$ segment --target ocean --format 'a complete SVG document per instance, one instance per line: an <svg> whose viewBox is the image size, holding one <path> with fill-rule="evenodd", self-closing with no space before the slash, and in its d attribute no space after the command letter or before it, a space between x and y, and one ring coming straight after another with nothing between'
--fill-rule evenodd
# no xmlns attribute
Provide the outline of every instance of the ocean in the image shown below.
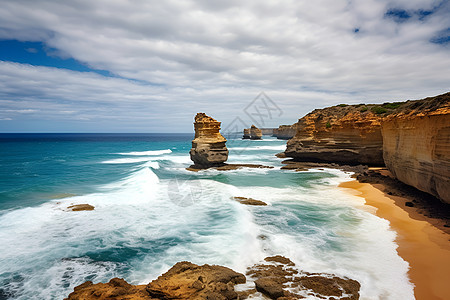
<svg viewBox="0 0 450 300"><path fill-rule="evenodd" d="M342 182L351 180L349 173L333 169L314 169L303 172L280 169L282 160L274 156L285 149L285 141L266 136L260 141L228 139L229 163L252 163L273 166L273 169L244 169L229 171L210 170L191 172L184 169L191 164L189 153L193 134L0 134L0 299L63 299L78 285L86 281L105 282L114 277L121 277L133 284L146 284L180 261L190 261L196 264L220 264L244 273L247 267L260 262L267 256L280 255L288 257L302 270L309 272L325 272L358 280L361 284L361 299L414 299L413 288L407 275L409 265L397 254L396 233L390 229L389 222L372 214L361 197L354 196L338 186ZM245 206L231 199L236 196L249 197L266 202L269 206ZM70 211L67 207L75 204L90 204L96 208L92 211Z"/></svg>

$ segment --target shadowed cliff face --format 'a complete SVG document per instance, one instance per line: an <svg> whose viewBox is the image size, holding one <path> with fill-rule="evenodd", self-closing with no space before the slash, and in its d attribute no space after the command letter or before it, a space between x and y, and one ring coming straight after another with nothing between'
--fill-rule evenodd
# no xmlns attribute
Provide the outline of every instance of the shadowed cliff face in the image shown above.
<svg viewBox="0 0 450 300"><path fill-rule="evenodd" d="M226 140L219 132L221 123L203 113L198 113L195 118L194 128L195 130L195 137L192 143L192 148L190 151L191 160L198 166L204 168L215 166L221 166L228 159L228 150L225 144Z"/></svg>
<svg viewBox="0 0 450 300"><path fill-rule="evenodd" d="M401 111L394 115L388 116L383 120L382 127L384 159L387 167L396 178L405 183L413 186L420 190L430 193L445 202L450 203L450 92L443 95L418 101L411 101L405 105Z"/></svg>
<svg viewBox="0 0 450 300"><path fill-rule="evenodd" d="M274 130L274 134L277 138L278 139L283 139L288 140L294 137L297 131L297 124L292 124L294 125L281 125L276 129Z"/></svg>
<svg viewBox="0 0 450 300"><path fill-rule="evenodd" d="M287 142L286 156L301 161L333 162L351 164L384 165L382 154L382 141L380 121L381 121L381 116L359 106L336 106L327 108L315 110L299 120L296 124L297 132L295 136Z"/></svg>

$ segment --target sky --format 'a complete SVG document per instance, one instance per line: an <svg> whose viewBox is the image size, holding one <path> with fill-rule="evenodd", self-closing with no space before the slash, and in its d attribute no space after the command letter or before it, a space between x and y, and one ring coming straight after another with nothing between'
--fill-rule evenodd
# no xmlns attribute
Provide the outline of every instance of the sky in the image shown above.
<svg viewBox="0 0 450 300"><path fill-rule="evenodd" d="M0 132L192 132L194 115L198 112L204 112L222 122L222 129L239 129L252 124L262 127L276 127L281 124L292 124L311 110L339 104L378 103L419 99L450 91L450 1L414 0L273 0L220 1L194 0L2 0L0 7Z"/></svg>

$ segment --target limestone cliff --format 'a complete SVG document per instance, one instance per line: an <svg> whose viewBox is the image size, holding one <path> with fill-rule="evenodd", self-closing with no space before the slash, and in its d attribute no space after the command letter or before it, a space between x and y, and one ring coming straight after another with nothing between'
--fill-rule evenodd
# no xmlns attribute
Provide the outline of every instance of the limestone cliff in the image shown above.
<svg viewBox="0 0 450 300"><path fill-rule="evenodd" d="M252 125L250 129L250 139L255 140L262 139L262 133L261 129L258 128L254 125Z"/></svg>
<svg viewBox="0 0 450 300"><path fill-rule="evenodd" d="M297 132L295 136L287 142L286 156L302 161L337 162L337 163L356 164L383 165L381 126L380 127L381 116L366 106L360 105L340 105L321 109L317 109L300 119L295 125Z"/></svg>
<svg viewBox="0 0 450 300"><path fill-rule="evenodd" d="M401 181L433 195L445 202L450 203L450 93L439 96L415 101L407 101L396 114L387 116L382 122L383 154L386 165L394 176Z"/></svg>
<svg viewBox="0 0 450 300"><path fill-rule="evenodd" d="M219 132L221 123L203 113L198 113L195 117L194 130L195 128L195 137L192 143L192 147L190 151L190 156L195 165L200 168L206 168L214 166L222 166L228 157L228 150L225 144L226 140Z"/></svg>
<svg viewBox="0 0 450 300"><path fill-rule="evenodd" d="M275 132L275 136L278 138L276 139L281 139L288 140L294 137L297 131L296 124L292 125L280 125L276 130Z"/></svg>

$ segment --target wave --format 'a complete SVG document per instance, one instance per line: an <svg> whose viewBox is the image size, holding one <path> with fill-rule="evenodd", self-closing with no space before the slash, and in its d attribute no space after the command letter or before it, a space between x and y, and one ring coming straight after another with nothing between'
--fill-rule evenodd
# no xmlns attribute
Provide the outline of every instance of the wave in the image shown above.
<svg viewBox="0 0 450 300"><path fill-rule="evenodd" d="M164 150L159 150L141 151L137 151L122 153L116 153L120 155L137 156L155 156L164 154L168 154L172 153L172 150L170 149L166 149Z"/></svg>

